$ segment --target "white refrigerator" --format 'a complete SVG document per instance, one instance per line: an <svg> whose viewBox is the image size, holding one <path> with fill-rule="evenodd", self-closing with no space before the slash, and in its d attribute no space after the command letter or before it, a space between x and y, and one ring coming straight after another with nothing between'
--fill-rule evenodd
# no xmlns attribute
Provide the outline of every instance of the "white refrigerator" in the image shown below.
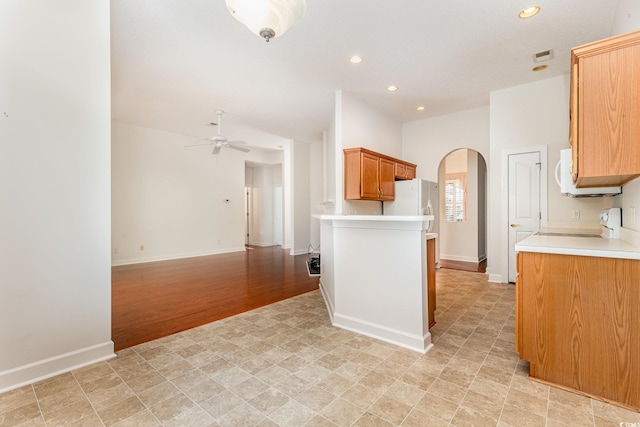
<svg viewBox="0 0 640 427"><path fill-rule="evenodd" d="M434 219L431 223L428 232L433 233L439 233L439 206L438 202L439 198L438 184L433 182L417 178L412 180L403 180L395 182L395 197L394 201L387 201L383 202L383 211L384 215L434 215ZM436 262L439 267L439 238L436 238Z"/></svg>

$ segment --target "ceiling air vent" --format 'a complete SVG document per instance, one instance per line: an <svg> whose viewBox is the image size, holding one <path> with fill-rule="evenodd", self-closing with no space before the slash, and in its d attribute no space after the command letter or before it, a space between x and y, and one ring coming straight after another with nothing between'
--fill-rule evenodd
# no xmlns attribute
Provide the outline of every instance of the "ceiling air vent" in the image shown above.
<svg viewBox="0 0 640 427"><path fill-rule="evenodd" d="M553 50L551 49L547 50L536 53L533 56L535 64L536 63L544 62L552 59L553 57Z"/></svg>

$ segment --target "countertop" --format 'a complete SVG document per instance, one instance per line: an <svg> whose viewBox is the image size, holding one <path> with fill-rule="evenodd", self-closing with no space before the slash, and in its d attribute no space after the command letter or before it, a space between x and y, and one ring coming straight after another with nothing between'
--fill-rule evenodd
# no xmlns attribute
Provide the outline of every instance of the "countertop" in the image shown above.
<svg viewBox="0 0 640 427"><path fill-rule="evenodd" d="M405 222L418 221L432 221L435 217L432 215L351 215L329 214L312 215L312 217L324 220L335 220L358 221L390 221L388 222L397 221Z"/></svg>
<svg viewBox="0 0 640 427"><path fill-rule="evenodd" d="M535 252L555 254L599 257L629 259L633 259L640 260L640 248L631 244L624 240L598 237L579 237L563 235L558 236L531 235L515 245L515 250L519 252Z"/></svg>

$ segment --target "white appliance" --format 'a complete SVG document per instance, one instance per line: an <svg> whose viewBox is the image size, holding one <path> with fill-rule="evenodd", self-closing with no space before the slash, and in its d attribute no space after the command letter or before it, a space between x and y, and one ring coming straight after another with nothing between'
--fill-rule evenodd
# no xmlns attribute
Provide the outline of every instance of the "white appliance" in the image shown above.
<svg viewBox="0 0 640 427"><path fill-rule="evenodd" d="M412 180L403 180L395 182L395 199L392 201L387 201L383 202L383 211L384 215L434 215L434 220L430 223L428 233L439 233L438 205L439 193L437 183L417 178ZM436 262L439 267L439 239L436 237Z"/></svg>
<svg viewBox="0 0 640 427"><path fill-rule="evenodd" d="M613 187L577 188L573 180L571 171L572 167L572 153L571 149L564 149L560 151L560 160L556 167L555 174L556 181L560 187L562 194L572 197L590 197L613 196L623 193L620 186Z"/></svg>
<svg viewBox="0 0 640 427"><path fill-rule="evenodd" d="M601 236L607 238L620 238L620 230L622 222L621 208L610 208L600 212L600 224L602 227L602 232Z"/></svg>

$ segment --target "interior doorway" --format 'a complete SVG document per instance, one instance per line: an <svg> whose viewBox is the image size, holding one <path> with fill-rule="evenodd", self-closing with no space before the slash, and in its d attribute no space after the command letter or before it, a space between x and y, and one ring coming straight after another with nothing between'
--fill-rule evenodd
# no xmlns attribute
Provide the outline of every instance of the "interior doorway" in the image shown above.
<svg viewBox="0 0 640 427"><path fill-rule="evenodd" d="M265 164L253 162L245 162L245 244L252 246L282 246L284 239L284 201L282 163L272 164Z"/></svg>
<svg viewBox="0 0 640 427"><path fill-rule="evenodd" d="M442 267L464 270L485 272L487 259L487 170L485 158L478 152L472 149L462 148L453 151L443 158L440 164L438 174L440 227L439 231L440 239L440 263Z"/></svg>

